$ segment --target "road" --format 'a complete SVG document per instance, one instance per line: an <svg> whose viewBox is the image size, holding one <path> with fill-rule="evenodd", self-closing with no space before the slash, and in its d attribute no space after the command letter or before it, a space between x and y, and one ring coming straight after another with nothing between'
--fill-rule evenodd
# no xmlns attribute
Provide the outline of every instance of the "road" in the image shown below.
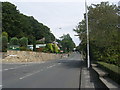
<svg viewBox="0 0 120 90"><path fill-rule="evenodd" d="M55 60L43 62L38 63L16 64L3 64L2 67L2 87L5 88L79 88L80 76L80 68L82 64L81 63L80 55L75 53L73 54L67 58L62 59L58 60Z"/></svg>

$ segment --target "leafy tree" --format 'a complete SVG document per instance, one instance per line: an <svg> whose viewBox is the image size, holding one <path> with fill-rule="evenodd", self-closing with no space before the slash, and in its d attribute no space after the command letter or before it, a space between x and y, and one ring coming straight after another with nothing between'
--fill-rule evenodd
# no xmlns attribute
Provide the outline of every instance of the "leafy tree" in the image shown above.
<svg viewBox="0 0 120 90"><path fill-rule="evenodd" d="M2 36L1 38L0 36L0 41L3 41L2 42L2 52L7 52L7 46L8 40L6 36ZM1 40L1 39L2 39L3 40Z"/></svg>
<svg viewBox="0 0 120 90"><path fill-rule="evenodd" d="M64 52L68 52L72 51L75 46L75 44L69 34L65 35L64 35L59 38L63 39L61 41L62 48Z"/></svg>
<svg viewBox="0 0 120 90"><path fill-rule="evenodd" d="M54 44L51 43L47 44L45 48L47 52L49 52L53 53L53 45Z"/></svg>
<svg viewBox="0 0 120 90"><path fill-rule="evenodd" d="M11 37L10 44L11 45L19 45L19 41L17 37L13 37L12 39Z"/></svg>
<svg viewBox="0 0 120 90"><path fill-rule="evenodd" d="M16 9L18 8L13 4L12 4L9 2L2 2L2 28L3 32L7 32L9 36L8 37L9 39L13 37L21 38L22 37L27 37L29 40L29 44L32 44L32 40L33 41L31 37L35 37L35 40L38 40L43 38L44 36L46 40L45 39L45 43L53 42L55 40L55 36L51 33L50 28L37 21L33 16L27 16L19 12L20 11Z"/></svg>
<svg viewBox="0 0 120 90"><path fill-rule="evenodd" d="M22 37L20 40L20 46L23 47L27 47L28 43L28 39L26 37Z"/></svg>
<svg viewBox="0 0 120 90"><path fill-rule="evenodd" d="M52 46L53 46L53 51L54 53L58 53L59 51L58 52L58 48L57 44L54 43Z"/></svg>
<svg viewBox="0 0 120 90"><path fill-rule="evenodd" d="M2 36L6 36L8 39L8 33L6 32L2 32Z"/></svg>
<svg viewBox="0 0 120 90"><path fill-rule="evenodd" d="M118 25L118 7L115 5L110 5L109 2L102 2L99 4L92 4L92 5L88 7L89 28L90 42L90 54L91 60L98 60L114 64L119 65L120 60L118 59L120 54L119 51L120 40L119 39L119 33L117 25ZM76 29L73 30L78 33L80 35L79 37L81 41L80 48L81 46L81 50L85 53L83 54L86 55L86 27L85 18L84 20L80 22Z"/></svg>

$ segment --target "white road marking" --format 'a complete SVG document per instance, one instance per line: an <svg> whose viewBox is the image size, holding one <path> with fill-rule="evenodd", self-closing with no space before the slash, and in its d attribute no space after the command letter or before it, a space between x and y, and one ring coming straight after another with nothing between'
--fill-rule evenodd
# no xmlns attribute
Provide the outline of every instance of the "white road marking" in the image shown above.
<svg viewBox="0 0 120 90"><path fill-rule="evenodd" d="M28 66L33 65L35 64L24 64L26 65L22 65L17 67L11 68L0 70L0 73L2 71L6 71L14 69L18 69L19 68ZM39 64L45 63L45 61L41 62Z"/></svg>
<svg viewBox="0 0 120 90"><path fill-rule="evenodd" d="M58 63L59 66L61 63Z"/></svg>
<svg viewBox="0 0 120 90"><path fill-rule="evenodd" d="M1 88L3 86L1 85L0 85Z"/></svg>
<svg viewBox="0 0 120 90"><path fill-rule="evenodd" d="M48 68L47 69L51 68L57 65L55 64L51 66L46 67Z"/></svg>
<svg viewBox="0 0 120 90"><path fill-rule="evenodd" d="M33 75L39 73L41 71L36 71L36 72L28 74L18 79L23 79Z"/></svg>
<svg viewBox="0 0 120 90"><path fill-rule="evenodd" d="M11 68L9 69L13 69L15 68Z"/></svg>
<svg viewBox="0 0 120 90"><path fill-rule="evenodd" d="M28 66L29 65L23 65L21 66L16 67L12 68L4 69L1 71L5 71L15 69Z"/></svg>
<svg viewBox="0 0 120 90"><path fill-rule="evenodd" d="M39 70L42 71L43 71L43 69Z"/></svg>
<svg viewBox="0 0 120 90"><path fill-rule="evenodd" d="M10 69L5 69L2 71L6 71Z"/></svg>
<svg viewBox="0 0 120 90"><path fill-rule="evenodd" d="M37 72L30 73L18 79L22 79L21 80L28 77L38 73L44 70L42 69L39 71L35 71ZM54 67L55 66L57 65L55 63L54 65L48 66L47 69L50 68Z"/></svg>

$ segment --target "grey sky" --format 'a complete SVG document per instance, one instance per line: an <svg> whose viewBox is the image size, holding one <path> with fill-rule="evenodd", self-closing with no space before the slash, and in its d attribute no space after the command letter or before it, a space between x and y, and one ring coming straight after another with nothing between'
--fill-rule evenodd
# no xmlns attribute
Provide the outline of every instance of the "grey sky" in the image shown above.
<svg viewBox="0 0 120 90"><path fill-rule="evenodd" d="M17 0L17 2L14 0L1 0L4 1L9 1L15 4L18 8L20 12L26 15L30 16L34 16L34 18L38 20L38 21L44 23L42 24L49 26L51 30L54 35L55 35L57 39L58 38L64 34L65 34L69 33L72 38L76 44L77 46L80 42L79 40L78 37L74 36L76 34L73 30L73 28L75 28L79 22L83 19L83 15L85 12L85 8L84 1L74 0L65 0L67 1L59 0L43 0L45 1L41 0ZM92 3L98 3L102 1L108 1L106 0L86 0L88 1L88 5L90 5ZM112 3L116 3L120 0L109 0L111 4ZM60 28L62 29L59 29Z"/></svg>

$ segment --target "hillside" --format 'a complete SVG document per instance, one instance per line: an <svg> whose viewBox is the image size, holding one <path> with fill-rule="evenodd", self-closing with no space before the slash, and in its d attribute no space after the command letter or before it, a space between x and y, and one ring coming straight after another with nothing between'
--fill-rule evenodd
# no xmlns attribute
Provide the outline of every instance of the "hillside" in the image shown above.
<svg viewBox="0 0 120 90"><path fill-rule="evenodd" d="M45 43L53 42L55 40L55 36L51 33L50 28L39 22L32 16L27 16L19 12L21 11L17 10L17 6L16 6L13 4L9 2L2 2L2 29L3 33L4 31L8 33L9 37L8 35L8 38L10 41L10 38L15 37L19 38L23 37L27 37L29 41L29 43L30 45L34 37L37 40L42 39L44 36L45 40Z"/></svg>

